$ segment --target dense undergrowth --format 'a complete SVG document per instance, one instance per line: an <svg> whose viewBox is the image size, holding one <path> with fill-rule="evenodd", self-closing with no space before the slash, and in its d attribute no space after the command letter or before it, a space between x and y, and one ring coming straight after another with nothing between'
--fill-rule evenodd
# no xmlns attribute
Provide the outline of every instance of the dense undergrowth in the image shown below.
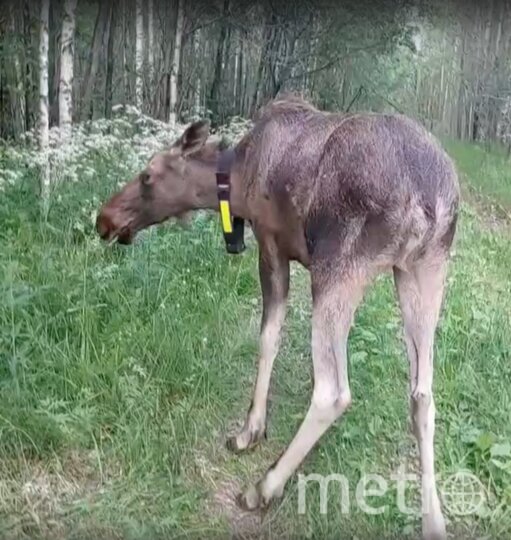
<svg viewBox="0 0 511 540"><path fill-rule="evenodd" d="M119 184L129 179L151 153L172 141L181 131L131 113L110 122L103 121L78 128L71 145L62 149L55 141L51 166L56 181L47 220L40 219L37 192L37 156L30 146L0 149L0 450L0 537L86 537L122 538L225 535L235 527L240 534L340 537L416 536L420 520L398 512L392 490L385 496L386 512L372 517L354 509L349 515L340 514L338 494L332 487L327 516L319 514L319 494L312 488L306 514L297 515L296 479L291 482L282 501L261 518L239 516L230 503L235 491L261 474L290 440L307 408L311 388L308 279L304 271L293 268L291 305L272 387L268 442L254 453L237 457L224 450L225 433L245 414L254 378L260 306L255 245L239 258L225 255L217 219L202 213L186 228L170 223L142 234L133 247L103 246L92 228L98 206ZM450 516L450 530L465 536L505 537L511 534L511 383L511 243L508 225L499 222L490 227L471 205L463 205L445 305L436 343L437 461L440 478L460 469L469 469L483 484L488 502L470 517ZM303 472L343 472L354 486L363 471L389 475L401 464L415 464L415 445L407 426L407 365L400 337L400 322L390 279L381 278L359 311L350 339L353 409L339 425L333 427L304 465ZM456 142L448 146L461 169L464 184L477 187L481 194L506 205L511 199L509 175L502 158ZM237 139L244 126L241 122L222 133Z"/></svg>

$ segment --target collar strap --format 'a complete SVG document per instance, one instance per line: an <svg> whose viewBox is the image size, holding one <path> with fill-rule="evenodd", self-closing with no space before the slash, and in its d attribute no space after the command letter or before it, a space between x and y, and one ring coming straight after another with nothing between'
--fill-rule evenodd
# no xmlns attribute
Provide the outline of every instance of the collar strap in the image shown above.
<svg viewBox="0 0 511 540"><path fill-rule="evenodd" d="M221 151L218 159L216 176L217 184L217 193L223 234L226 245L227 252L231 254L238 254L245 250L244 235L244 220L239 217L232 216L230 205L230 200L231 184L230 173L232 165L235 159L235 149L229 149Z"/></svg>

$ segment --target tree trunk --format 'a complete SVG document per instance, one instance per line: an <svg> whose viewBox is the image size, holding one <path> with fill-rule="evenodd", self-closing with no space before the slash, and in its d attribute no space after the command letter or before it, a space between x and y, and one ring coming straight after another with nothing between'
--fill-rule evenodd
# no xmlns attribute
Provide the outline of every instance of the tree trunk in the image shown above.
<svg viewBox="0 0 511 540"><path fill-rule="evenodd" d="M316 70L318 61L319 29L318 27L320 22L317 17L313 18L311 30L312 30L313 38L310 44L309 65L309 69L311 70L308 81L308 90L312 99L315 97L315 92L317 76ZM312 66L310 63L311 56L312 58Z"/></svg>
<svg viewBox="0 0 511 540"><path fill-rule="evenodd" d="M169 120L170 110L171 77L172 65L172 48L169 44L169 46L165 47L164 56L164 80L163 103L162 109L164 114L162 115L165 120ZM164 25L163 32L165 36L166 29L170 29L170 14L166 10L164 14L169 16L165 17L166 23L168 24Z"/></svg>
<svg viewBox="0 0 511 540"><path fill-rule="evenodd" d="M5 59L4 55L0 55L0 117L5 120L0 123L0 138L6 138L8 135L7 119L7 115L8 97L6 100L6 90L7 82L5 74ZM0 20L0 30L3 35L4 29L4 21Z"/></svg>
<svg viewBox="0 0 511 540"><path fill-rule="evenodd" d="M219 102L219 97L222 78L222 68L224 60L224 52L227 34L227 23L226 19L228 13L230 0L224 0L223 9L223 16L221 26L219 39L216 53L215 68L214 75L209 97L208 109L211 110L214 118L218 117L220 111Z"/></svg>
<svg viewBox="0 0 511 540"><path fill-rule="evenodd" d="M141 112L143 105L143 43L144 39L143 30L143 0L136 0L136 34L135 38L136 42L135 47L135 71L136 75L135 90L135 105Z"/></svg>
<svg viewBox="0 0 511 540"><path fill-rule="evenodd" d="M281 30L281 38L282 54L275 60L273 86L273 90L272 97L274 97L285 87L286 83L292 72L293 63L295 52L297 39L295 31L289 35L283 30ZM333 71L335 77L335 68L334 66Z"/></svg>
<svg viewBox="0 0 511 540"><path fill-rule="evenodd" d="M23 6L23 25L24 47L25 82L25 130L28 131L30 129L31 125L33 106L34 88L33 69L31 59L34 53L32 45L31 33L32 29L32 23L30 9L30 0L25 0Z"/></svg>
<svg viewBox="0 0 511 540"><path fill-rule="evenodd" d="M237 114L237 106L240 89L239 81L240 63L241 50L240 46L241 42L241 36L236 32L234 32L236 44L235 42L234 64L232 78L233 89L232 93L233 97L232 104L232 113Z"/></svg>
<svg viewBox="0 0 511 540"><path fill-rule="evenodd" d="M264 27L263 36L263 43L260 54L257 72L254 89L249 107L249 114L253 115L259 104L259 90L263 79L264 69L267 62L267 58L269 54L269 49L273 31L272 28L276 21L275 17L272 13L267 19Z"/></svg>
<svg viewBox="0 0 511 540"><path fill-rule="evenodd" d="M490 100L488 96L489 90L491 90L490 84L491 80L491 70L492 60L491 56L492 52L492 25L494 14L495 0L490 0L489 5L489 11L487 11L486 28L485 27L483 47L482 78L484 82L484 88L481 89L483 94L480 98L479 123L479 128L480 136L483 140L487 138L489 130L489 112Z"/></svg>
<svg viewBox="0 0 511 540"><path fill-rule="evenodd" d="M493 140L497 138L497 127L499 123L499 119L501 112L501 98L500 96L501 90L499 86L499 74L501 70L500 60L503 25L505 18L505 2L501 0L498 4L500 8L495 10L495 20L494 22L497 27L493 57L493 66L491 80L491 91L492 97L489 104L489 135Z"/></svg>
<svg viewBox="0 0 511 540"><path fill-rule="evenodd" d="M243 83L244 67L244 52L243 47L244 43L241 34L239 37L239 46L238 50L239 54L237 78L237 84L236 107L236 114L243 115L244 99L244 87Z"/></svg>
<svg viewBox="0 0 511 540"><path fill-rule="evenodd" d="M75 13L77 0L64 0L61 42L60 73L59 96L59 125L61 128L64 139L70 134L72 124L73 104L73 80L74 58Z"/></svg>
<svg viewBox="0 0 511 540"><path fill-rule="evenodd" d="M118 5L117 1L113 0L110 13L109 30L107 49L107 62L105 86L105 95L104 99L105 103L104 113L106 118L111 118L113 95L112 88L112 84L114 65L114 57L113 59L115 36L115 21Z"/></svg>
<svg viewBox="0 0 511 540"><path fill-rule="evenodd" d="M173 124L176 122L177 102L177 82L179 74L182 41L184 21L184 4L183 0L178 0L177 5L177 14L173 58L171 66L169 94L169 123Z"/></svg>
<svg viewBox="0 0 511 540"><path fill-rule="evenodd" d="M93 41L84 82L84 91L82 100L81 115L82 119L92 118L92 98L100 62L100 58L103 47L104 38L108 29L108 25L113 2L109 1L100 4L95 24L93 36Z"/></svg>
<svg viewBox="0 0 511 540"><path fill-rule="evenodd" d="M272 37L266 55L266 74L263 97L264 100L275 97L277 92L278 64L281 59L280 49L283 36L282 27L282 22L276 18L273 25Z"/></svg>
<svg viewBox="0 0 511 540"><path fill-rule="evenodd" d="M39 148L42 155L40 181L40 192L43 204L43 213L47 212L50 187L50 179L48 157L49 129L48 92L48 59L49 37L48 33L49 23L49 0L41 0L40 11L39 61L39 70L40 74L39 83L39 128L38 132Z"/></svg>
<svg viewBox="0 0 511 540"><path fill-rule="evenodd" d="M147 0L147 5L147 73L148 89L147 95L150 96L154 95L154 24L154 7L153 0Z"/></svg>
<svg viewBox="0 0 511 540"><path fill-rule="evenodd" d="M465 137L464 114L464 106L463 108L465 91L464 87L465 79L465 72L464 68L465 62L466 40L466 34L462 35L459 56L459 68L460 76L456 106L457 124L457 137L463 140Z"/></svg>
<svg viewBox="0 0 511 540"><path fill-rule="evenodd" d="M200 58L200 28L194 32L193 41L193 46L195 61L195 74L194 97L194 109L193 114L196 119L200 118L202 110L201 103L201 74L199 58Z"/></svg>
<svg viewBox="0 0 511 540"><path fill-rule="evenodd" d="M61 18L62 9L59 2L51 2L50 7L49 36L50 40L49 53L49 99L50 127L59 124L59 95L60 71L61 29L62 31Z"/></svg>
<svg viewBox="0 0 511 540"><path fill-rule="evenodd" d="M128 35L127 34L127 20L128 16L127 11L127 0L121 0L122 4L122 54L123 68L122 72L123 76L123 104L126 105L130 99L129 70L127 50Z"/></svg>
<svg viewBox="0 0 511 540"><path fill-rule="evenodd" d="M25 95L23 75L19 54L19 46L12 51L10 58L12 68L10 90L10 98L13 133L15 137L21 134L24 130L25 116ZM12 2L9 7L10 31L12 36L18 35L17 14L17 6Z"/></svg>

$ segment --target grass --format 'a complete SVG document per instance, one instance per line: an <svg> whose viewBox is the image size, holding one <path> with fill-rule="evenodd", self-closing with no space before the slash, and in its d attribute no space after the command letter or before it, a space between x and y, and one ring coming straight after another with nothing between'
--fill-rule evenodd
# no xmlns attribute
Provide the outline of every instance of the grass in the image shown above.
<svg viewBox="0 0 511 540"><path fill-rule="evenodd" d="M171 224L147 232L134 247L104 247L94 234L90 215L120 179L109 161L97 160L93 179L59 187L47 222L40 222L31 178L5 191L0 204L0 538L150 538L227 536L234 531L239 535L366 538L418 536L420 518L399 513L392 490L379 502L387 505L383 515L371 516L351 508L350 515L341 515L337 488L329 489L328 514L319 514L319 489L309 486L306 514L298 514L297 478L293 476L282 499L263 515L243 515L231 502L236 491L259 477L291 439L306 411L311 390L309 277L299 267L293 268L291 302L282 349L277 361L272 386L267 442L248 455L234 456L224 449L225 434L241 421L249 404L256 366L257 336L261 306L254 244L242 257L225 256L217 220L200 215L188 230ZM449 530L463 537L505 537L511 534L510 500L511 446L511 241L507 225L489 228L473 207L464 204L450 273L448 292L436 343L437 467L441 478L463 467L475 473L487 489L488 502L477 515L466 518L450 516ZM300 470L305 473L343 473L350 480L351 496L363 471L389 476L401 464L416 468L415 443L408 430L406 361L400 337L400 321L389 277L378 279L358 313L350 339L350 372L354 405L341 423L330 430ZM449 144L466 183L502 204L511 202L509 173L503 160L470 145Z"/></svg>
<svg viewBox="0 0 511 540"><path fill-rule="evenodd" d="M463 175L467 185L472 191L481 196L488 202L498 205L509 214L511 206L511 162L507 150L495 145L489 149L484 144L468 144L464 142L452 139L445 141L447 150L456 158L459 170Z"/></svg>

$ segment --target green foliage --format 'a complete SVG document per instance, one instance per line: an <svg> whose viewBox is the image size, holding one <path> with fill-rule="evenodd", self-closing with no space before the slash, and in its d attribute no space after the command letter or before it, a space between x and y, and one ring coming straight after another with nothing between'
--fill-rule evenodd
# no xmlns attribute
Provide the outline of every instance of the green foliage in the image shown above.
<svg viewBox="0 0 511 540"><path fill-rule="evenodd" d="M477 144L468 144L450 139L445 141L447 148L457 159L459 169L473 191L480 195L489 197L490 201L507 209L511 208L511 170L508 152L498 144L493 145L488 153L488 145Z"/></svg>
<svg viewBox="0 0 511 540"><path fill-rule="evenodd" d="M223 447L226 431L244 417L254 379L260 309L260 296L254 242L242 257L229 257L225 253L217 220L201 213L187 230L172 223L146 232L132 247L107 247L100 242L93 229L94 210L126 175L122 143L118 155L110 147L80 154L80 162L94 172L77 183L60 183L46 222L39 221L33 186L38 177L28 168L13 185L6 185L0 204L0 418L0 537L23 534L30 537L111 536L123 538L228 535L232 520L249 535L251 524L238 515L231 498L241 486L257 478L291 439L306 409L310 394L310 304L307 274L293 267L291 303L282 350L277 361L272 390L267 444L245 456L232 456ZM506 537L511 533L509 509L511 370L510 296L511 248L508 231L503 224L490 230L470 206L463 207L445 305L436 345L437 465L440 478L464 467L478 476L488 490L488 504L480 514L463 520L452 515L450 529L461 536ZM332 428L304 465L303 472L343 472L354 487L363 472L378 472L388 477L400 463L415 463L415 442L407 432L407 365L400 339L400 319L389 278L378 280L359 312L350 339L350 368L354 405L341 424ZM330 491L328 516L318 514L318 494L313 490L306 515L297 515L296 479L291 481L282 503L272 507L257 530L260 534L320 537L416 537L419 519L398 513L392 491L385 497L386 513L374 517L354 510L349 516L340 514L335 490ZM474 185L482 179L470 156L480 151L467 146L455 151L460 168ZM485 167L500 166L500 157L487 154ZM487 183L480 189L494 193ZM18 164L4 160L4 167Z"/></svg>

